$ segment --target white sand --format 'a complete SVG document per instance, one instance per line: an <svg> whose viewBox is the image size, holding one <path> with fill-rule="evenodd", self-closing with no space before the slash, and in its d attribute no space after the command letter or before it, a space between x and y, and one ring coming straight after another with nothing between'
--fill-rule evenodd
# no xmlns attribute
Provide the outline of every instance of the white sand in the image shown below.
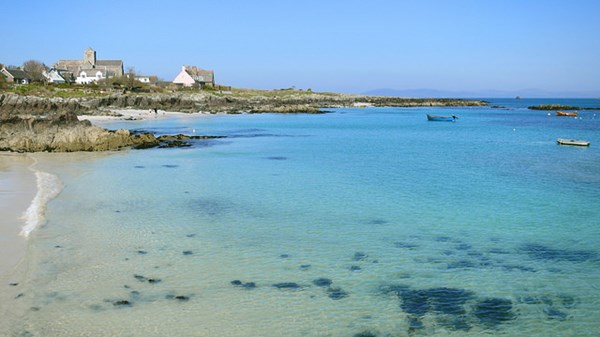
<svg viewBox="0 0 600 337"><path fill-rule="evenodd" d="M152 111L147 110L125 109L111 109L111 111L123 115L121 116L92 116L84 115L78 116L78 120L88 120L95 124L102 124L102 122L107 122L121 120L129 120L133 121L140 120L151 120L169 118L187 118L200 115L205 115L205 113L194 113L172 112L162 110L158 110L156 114Z"/></svg>
<svg viewBox="0 0 600 337"><path fill-rule="evenodd" d="M26 239L19 234L26 221L21 217L31 203L37 191L36 178L33 172L27 168L34 161L26 155L9 153L0 153L0 279L2 279L10 274L24 257L26 249Z"/></svg>

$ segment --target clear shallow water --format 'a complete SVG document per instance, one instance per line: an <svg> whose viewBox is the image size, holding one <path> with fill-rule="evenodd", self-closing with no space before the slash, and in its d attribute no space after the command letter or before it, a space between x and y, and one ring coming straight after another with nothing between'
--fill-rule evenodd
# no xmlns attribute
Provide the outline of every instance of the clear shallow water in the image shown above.
<svg viewBox="0 0 600 337"><path fill-rule="evenodd" d="M28 336L352 336L369 332L378 336L428 335L435 336L593 335L600 327L600 238L598 201L600 196L600 120L590 111L581 112L582 119L547 116L547 112L525 110L527 100L499 100L491 102L511 109L471 108L392 108L338 109L326 115L268 115L210 116L143 122L113 123L113 127L150 129L159 133L195 133L229 136L223 140L199 141L193 148L132 151L91 159L74 160L54 168L66 187L48 206L46 225L32 233L30 280L20 285L24 295L15 300L14 334ZM588 139L593 145L587 148L557 146L557 137ZM426 122L425 113L459 115L458 123Z"/></svg>

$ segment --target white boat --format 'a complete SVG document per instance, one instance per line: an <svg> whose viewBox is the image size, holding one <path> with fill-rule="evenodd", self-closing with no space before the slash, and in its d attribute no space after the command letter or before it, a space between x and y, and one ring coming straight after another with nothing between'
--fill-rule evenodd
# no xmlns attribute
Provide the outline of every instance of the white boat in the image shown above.
<svg viewBox="0 0 600 337"><path fill-rule="evenodd" d="M564 145L583 146L589 146L591 142L583 140L566 139L558 138L556 142L560 145Z"/></svg>

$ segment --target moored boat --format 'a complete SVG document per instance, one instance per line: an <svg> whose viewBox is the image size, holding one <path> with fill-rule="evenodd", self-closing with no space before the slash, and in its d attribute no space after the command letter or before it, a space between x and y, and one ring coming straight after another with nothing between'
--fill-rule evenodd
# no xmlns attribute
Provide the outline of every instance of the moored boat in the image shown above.
<svg viewBox="0 0 600 337"><path fill-rule="evenodd" d="M589 146L591 142L583 140L567 139L558 138L557 141L558 144L561 145L583 146Z"/></svg>
<svg viewBox="0 0 600 337"><path fill-rule="evenodd" d="M556 115L559 116L568 116L577 117L578 115L578 113L576 112L570 112L556 111Z"/></svg>
<svg viewBox="0 0 600 337"><path fill-rule="evenodd" d="M448 116L438 116L427 114L427 120L430 121L448 121L452 122L456 120L458 117L454 115Z"/></svg>

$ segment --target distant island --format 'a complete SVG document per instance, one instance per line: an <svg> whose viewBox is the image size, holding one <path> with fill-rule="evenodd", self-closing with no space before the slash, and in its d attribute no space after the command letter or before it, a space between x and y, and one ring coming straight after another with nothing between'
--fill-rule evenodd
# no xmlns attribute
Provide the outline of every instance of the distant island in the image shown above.
<svg viewBox="0 0 600 337"><path fill-rule="evenodd" d="M547 105L529 106L528 109L535 110L600 110L600 107L584 107L570 106L558 104L545 104Z"/></svg>

